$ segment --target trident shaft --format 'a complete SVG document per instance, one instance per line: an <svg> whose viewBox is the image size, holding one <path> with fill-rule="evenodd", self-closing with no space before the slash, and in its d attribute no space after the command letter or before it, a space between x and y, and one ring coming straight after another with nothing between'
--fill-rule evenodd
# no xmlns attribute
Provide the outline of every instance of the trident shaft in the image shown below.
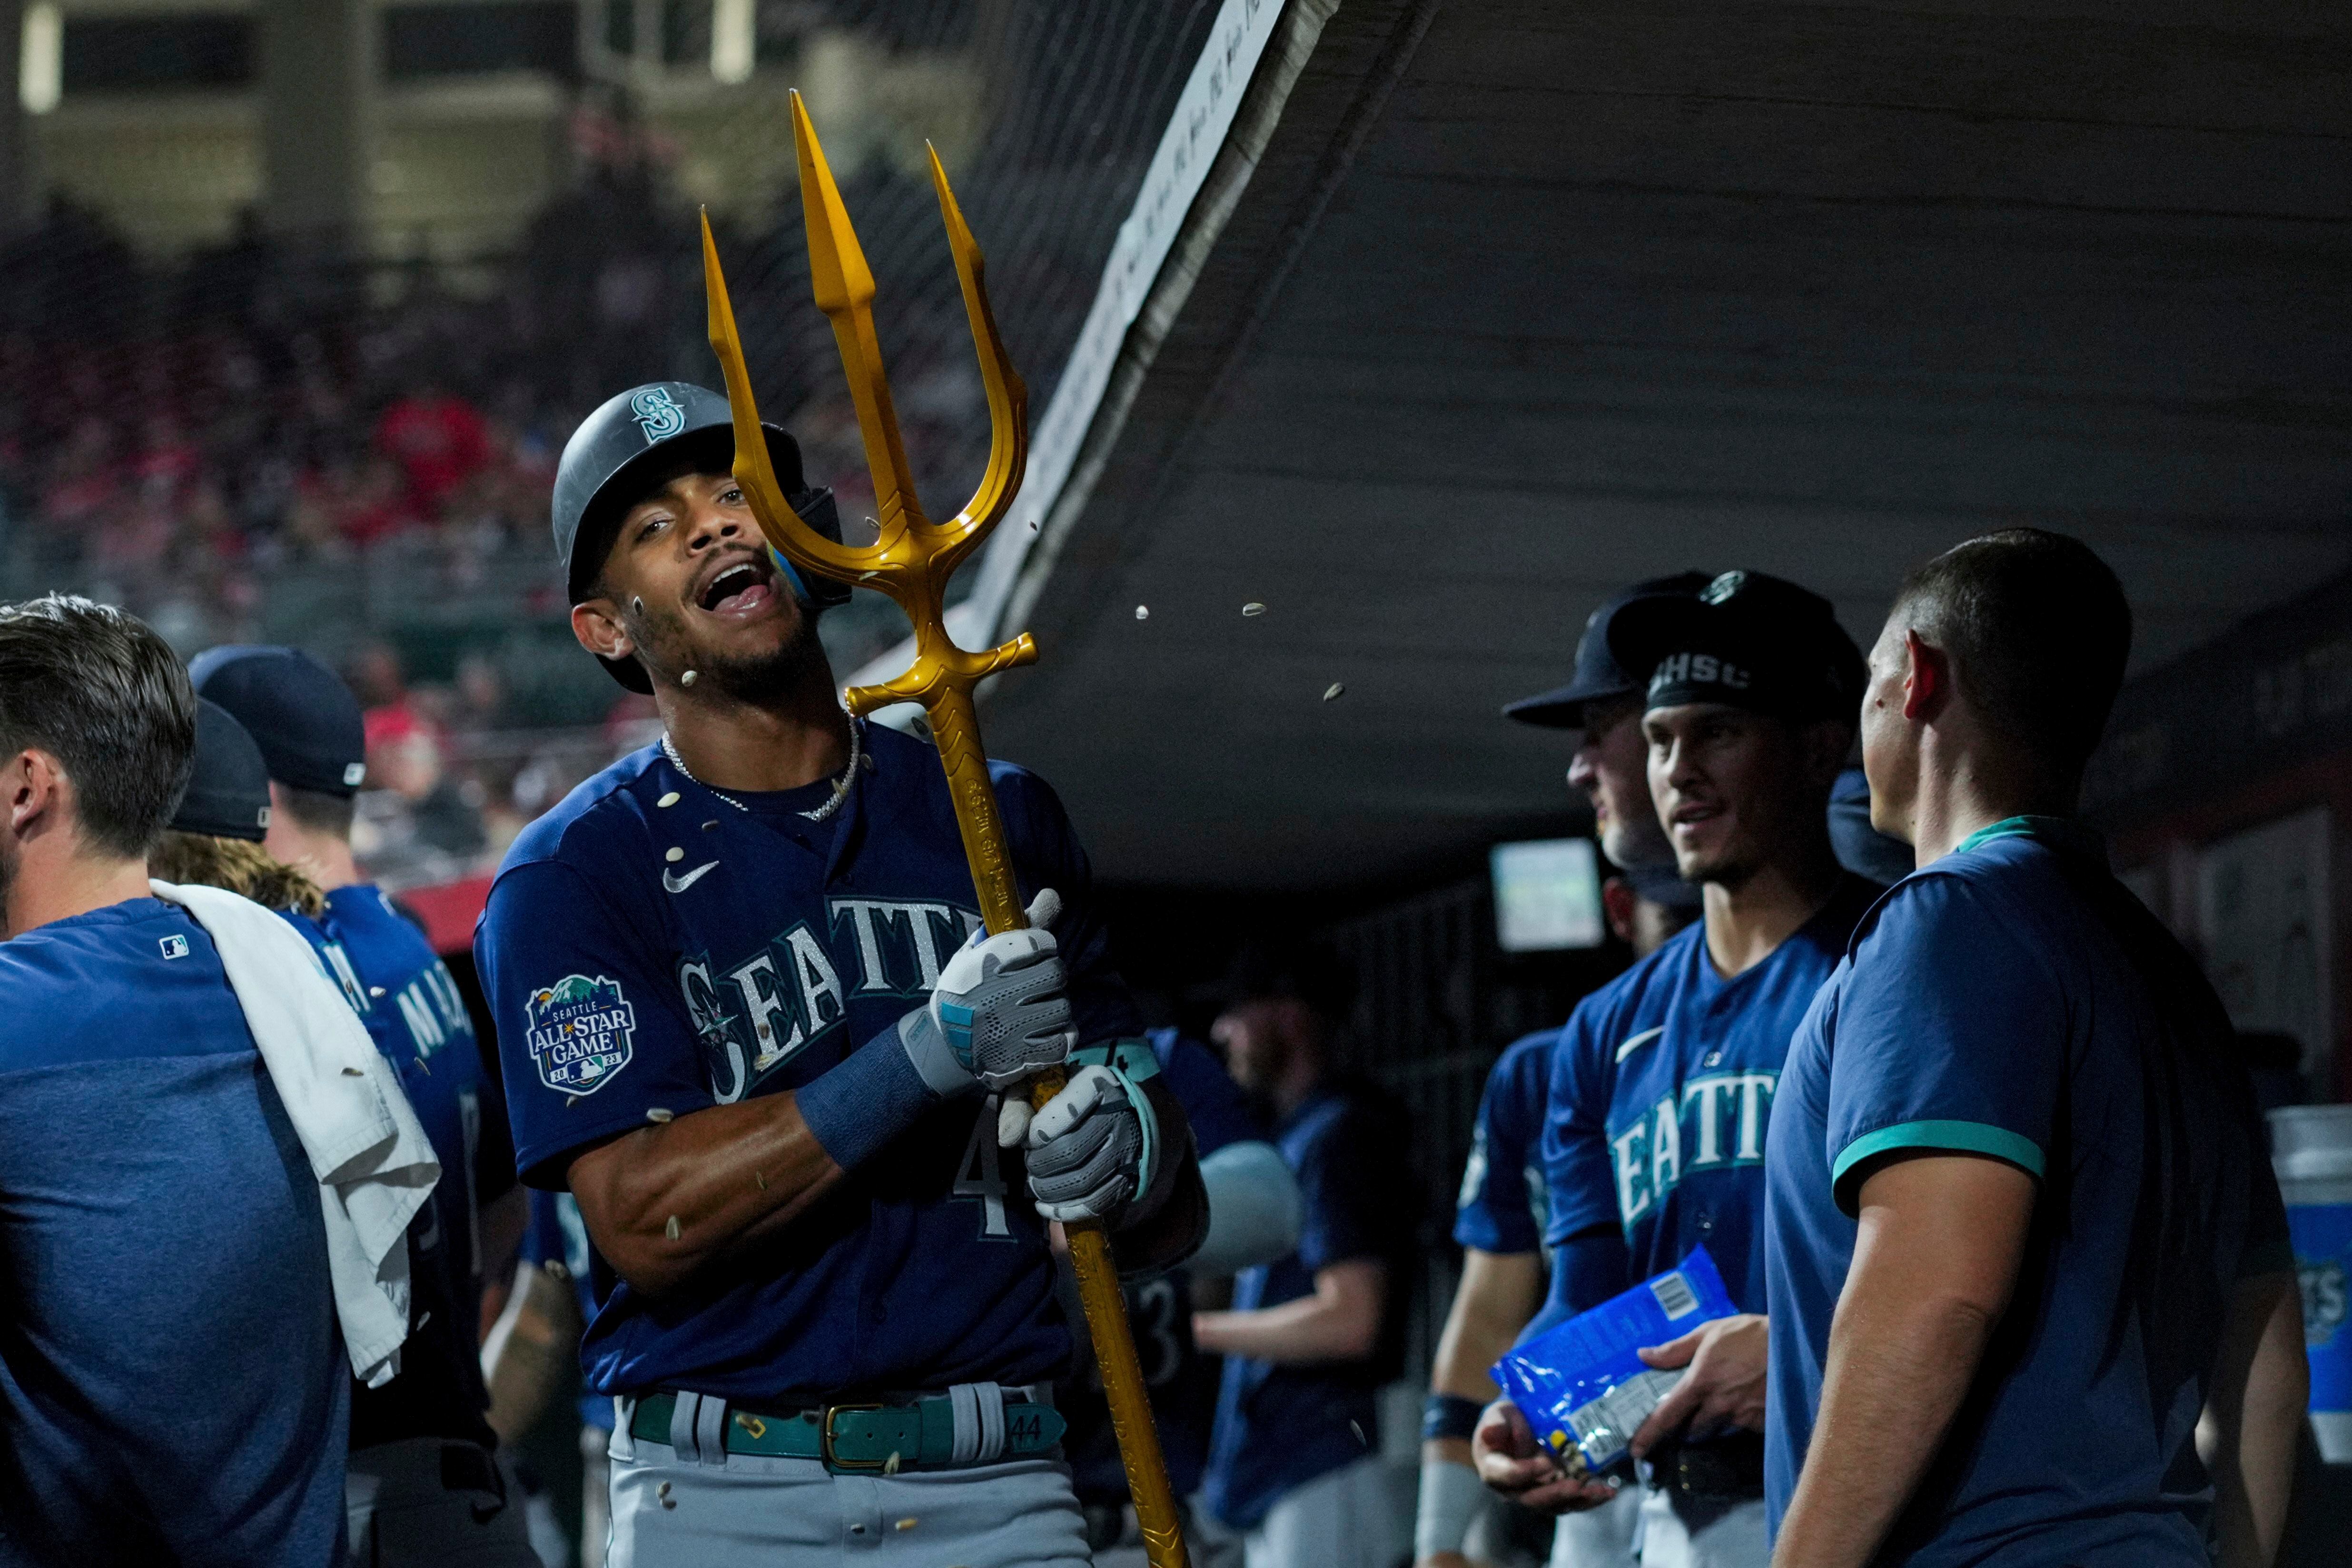
<svg viewBox="0 0 2352 1568"><path fill-rule="evenodd" d="M995 649L972 653L955 644L945 627L944 595L950 576L1004 514L1024 476L1027 449L1026 390L1002 344L983 285L983 258L961 213L934 149L930 167L980 361L993 433L987 468L969 504L944 525L927 519L917 499L873 322L874 281L802 99L795 90L791 104L815 300L833 325L873 478L879 535L871 546L851 547L824 538L793 512L773 473L707 214L702 225L710 340L725 374L735 431L735 476L770 544L800 569L885 591L900 606L913 627L917 653L909 670L883 685L848 688L844 696L854 715L911 700L923 705L940 757L984 922L992 934L1022 926L1024 915L972 702L972 688L989 674L1035 661L1035 642L1025 632ZM1098 1223L1067 1227L1069 1249L1126 1473L1152 1568L1184 1568L1188 1558L1107 1236ZM1042 1106L1065 1082L1058 1069L1034 1082L1032 1102Z"/></svg>

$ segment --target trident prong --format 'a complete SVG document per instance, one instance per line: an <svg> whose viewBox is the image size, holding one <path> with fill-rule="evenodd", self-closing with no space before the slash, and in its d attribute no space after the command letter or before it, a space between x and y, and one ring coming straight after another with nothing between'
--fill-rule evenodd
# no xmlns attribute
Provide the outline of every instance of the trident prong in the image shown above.
<svg viewBox="0 0 2352 1568"><path fill-rule="evenodd" d="M945 525L930 523L915 493L872 319L873 278L804 107L796 90L791 99L815 298L833 324L875 486L878 537L873 546L847 547L821 538L793 513L773 474L707 213L702 225L710 340L726 378L736 435L737 477L771 545L799 567L887 593L908 615L916 635L916 659L908 671L884 685L850 688L845 698L856 714L909 700L926 704L949 690L966 691L990 674L1034 661L1035 646L1026 633L993 649L973 653L955 644L944 627L947 580L1007 510L1026 468L1026 392L997 330L983 283L984 258L961 213L935 150L929 152L932 172L976 348L992 421L988 468L967 506Z"/></svg>
<svg viewBox="0 0 2352 1568"><path fill-rule="evenodd" d="M815 298L833 324L875 484L879 536L874 545L854 548L824 539L793 512L772 470L707 214L702 224L710 339L726 377L736 440L735 476L771 545L796 567L887 592L909 617L917 653L910 669L884 685L852 688L844 696L854 714L904 701L920 701L928 713L986 928L1000 933L1025 924L1020 895L971 699L971 687L989 674L1035 660L1037 649L1029 634L979 653L958 647L945 629L944 593L950 576L1007 510L1026 470L1026 392L998 333L983 284L983 261L933 149L930 165L987 392L992 434L987 469L967 507L945 525L926 519L914 491L871 318L874 282L799 94L792 103ZM1098 1221L1066 1227L1072 1262L1151 1568L1185 1568L1185 1546L1107 1236ZM1063 1086L1066 1074L1058 1068L1042 1073L1028 1086L1033 1105L1041 1105Z"/></svg>

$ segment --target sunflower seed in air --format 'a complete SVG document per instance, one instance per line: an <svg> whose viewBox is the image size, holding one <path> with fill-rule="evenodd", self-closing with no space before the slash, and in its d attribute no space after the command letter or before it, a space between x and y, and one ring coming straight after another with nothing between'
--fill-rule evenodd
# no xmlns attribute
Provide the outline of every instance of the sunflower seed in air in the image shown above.
<svg viewBox="0 0 2352 1568"><path fill-rule="evenodd" d="M1345 688L1341 683L1334 682L1327 689L1323 695L1322 700L1328 702L1338 699L1343 695Z"/></svg>
<svg viewBox="0 0 2352 1568"><path fill-rule="evenodd" d="M698 670L689 669L681 674L680 682L681 686L690 686L695 684L698 677Z"/></svg>
<svg viewBox="0 0 2352 1568"><path fill-rule="evenodd" d="M1148 620L1150 613L1148 606L1139 604L1136 609L1135 618L1139 622Z"/></svg>
<svg viewBox="0 0 2352 1568"><path fill-rule="evenodd" d="M1257 601L1245 602L1242 609L1242 614L1245 617L1253 617L1263 614L1265 610L1265 604Z"/></svg>

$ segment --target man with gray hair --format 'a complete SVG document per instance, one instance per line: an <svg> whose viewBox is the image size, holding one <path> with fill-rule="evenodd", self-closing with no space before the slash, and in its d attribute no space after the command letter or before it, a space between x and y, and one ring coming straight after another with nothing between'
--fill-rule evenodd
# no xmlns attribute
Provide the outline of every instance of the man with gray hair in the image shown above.
<svg viewBox="0 0 2352 1568"><path fill-rule="evenodd" d="M129 614L79 599L52 597L0 608L0 980L12 1026L0 1035L0 1298L9 1304L0 1344L0 1564L154 1562L317 1566L339 1549L349 1387L345 1345L393 1365L404 1321L406 1197L379 1203L352 1192L382 1169L373 1154L321 1163L312 1135L325 1128L385 1151L422 1145L404 1105L359 1062L373 1052L299 939L259 906L215 891L150 886L147 858L190 779L196 703L175 654ZM275 1012L248 1018L233 977L258 970ZM435 1178L430 1158L398 1174L416 1203Z"/></svg>

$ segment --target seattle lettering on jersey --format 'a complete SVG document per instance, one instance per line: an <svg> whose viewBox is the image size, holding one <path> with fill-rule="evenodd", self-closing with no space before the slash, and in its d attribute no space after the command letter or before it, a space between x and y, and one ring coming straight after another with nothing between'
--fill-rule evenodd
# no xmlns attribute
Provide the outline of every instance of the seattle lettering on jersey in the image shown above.
<svg viewBox="0 0 2352 1568"><path fill-rule="evenodd" d="M1770 1103L1780 1077L1778 1070L1746 1070L1695 1077L1625 1124L1611 1121L1610 1141L1621 1221L1629 1229L1690 1174L1762 1165Z"/></svg>
<svg viewBox="0 0 2352 1568"><path fill-rule="evenodd" d="M707 954L689 955L678 964L678 981L696 1033L708 1057L713 1096L720 1104L736 1102L760 1080L844 1021L849 994L824 942L803 921L773 936L753 953L732 961L715 961ZM943 902L831 896L825 900L833 936L853 937L858 966L853 988L856 996L919 998L930 994L947 956L982 924L977 913Z"/></svg>

